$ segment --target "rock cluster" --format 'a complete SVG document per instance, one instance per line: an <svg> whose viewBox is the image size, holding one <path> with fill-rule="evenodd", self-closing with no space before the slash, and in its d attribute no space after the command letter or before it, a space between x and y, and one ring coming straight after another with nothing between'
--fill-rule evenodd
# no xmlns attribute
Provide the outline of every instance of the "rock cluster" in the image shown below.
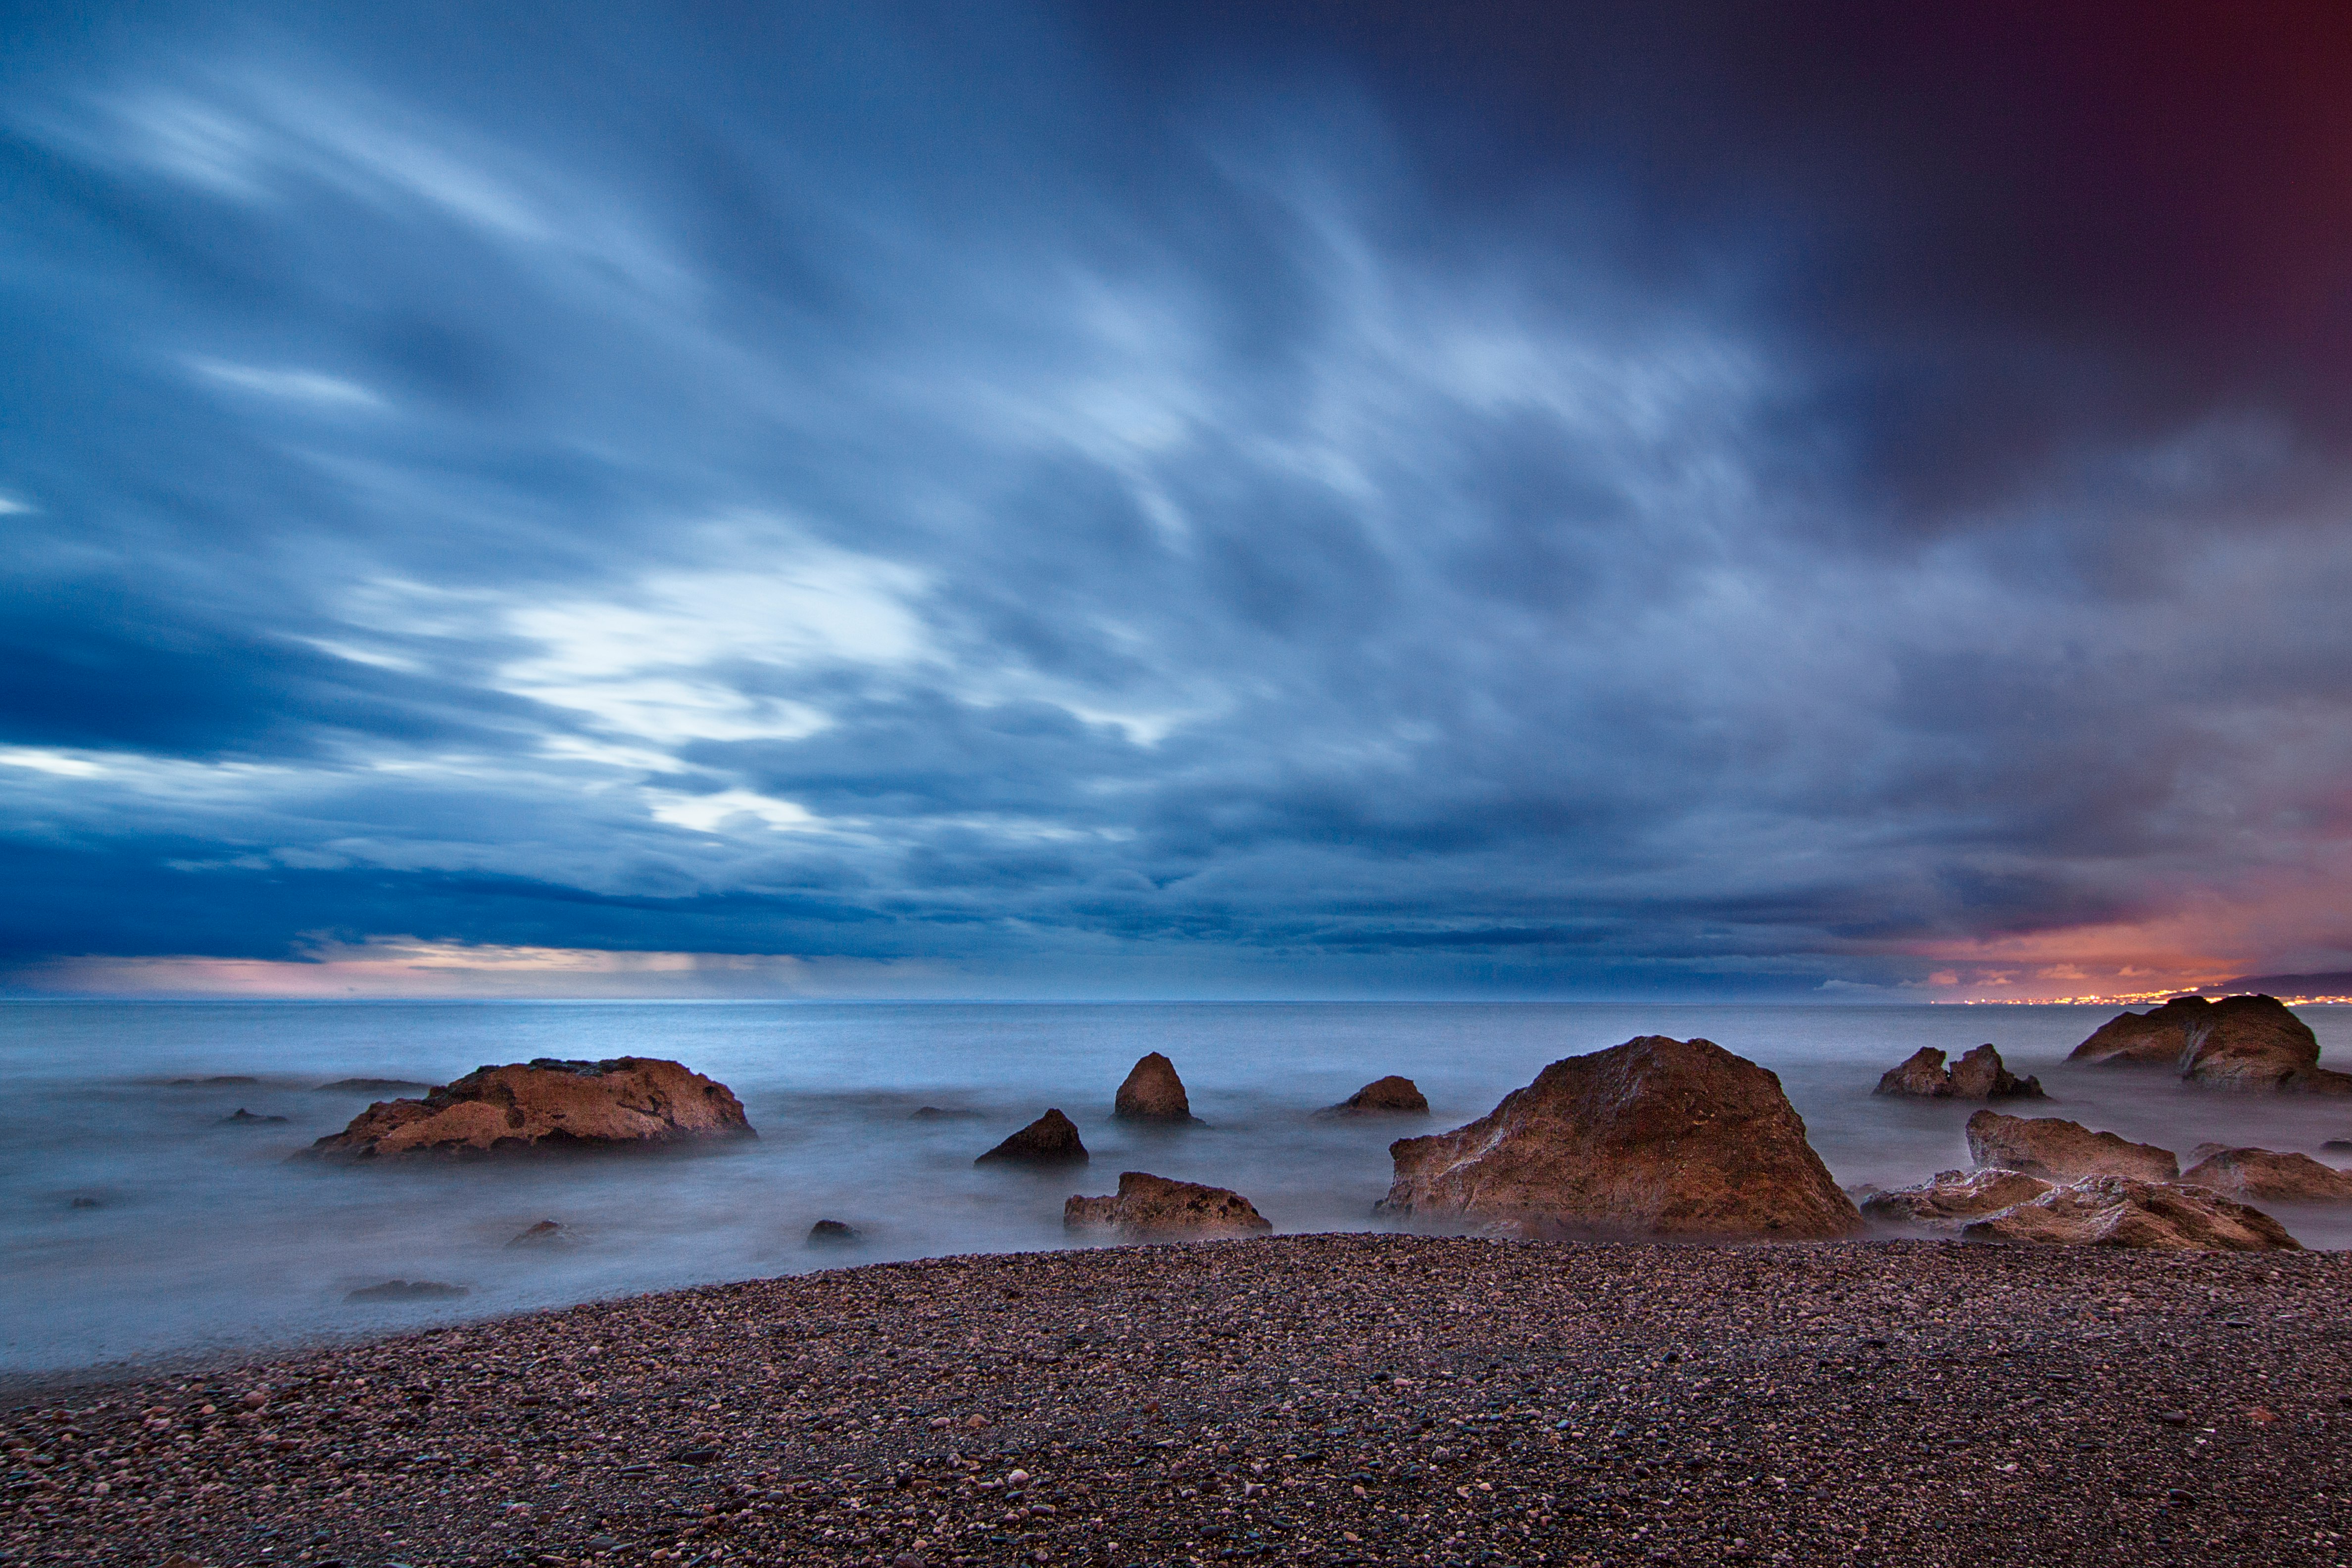
<svg viewBox="0 0 2352 1568"><path fill-rule="evenodd" d="M2092 1176L2049 1191L2033 1199L1962 1226L1961 1235L1969 1240L2181 1250L2297 1250L2301 1245L2272 1216L2213 1191L2110 1174Z"/></svg>
<svg viewBox="0 0 2352 1568"><path fill-rule="evenodd" d="M1120 1120L1159 1122L1180 1123L1193 1121L1186 1090L1171 1060L1162 1053L1151 1052L1138 1060L1116 1093L1114 1115Z"/></svg>
<svg viewBox="0 0 2352 1568"><path fill-rule="evenodd" d="M2183 1183L2210 1188L2242 1198L2270 1201L2327 1203L2352 1202L2352 1173L2340 1172L2300 1152L2280 1152L2256 1148L2231 1148L2208 1143L2191 1151L2192 1164L2180 1178Z"/></svg>
<svg viewBox="0 0 2352 1568"><path fill-rule="evenodd" d="M2311 1030L2284 1005L2267 995L2234 995L2213 1001L2185 994L2142 1015L2126 1011L2098 1028L2072 1052L2068 1060L2091 1065L2167 1067L2195 1081L2232 1089L2271 1089L2336 1095L2352 1094L2352 1075L2318 1068L2319 1046Z"/></svg>
<svg viewBox="0 0 2352 1568"><path fill-rule="evenodd" d="M1394 1180L1381 1211L1405 1218L1531 1236L1626 1235L1817 1238L1846 1236L1860 1227L1860 1215L1806 1142L1805 1128L1772 1073L1704 1039L1684 1041L1653 1036L1549 1065L1531 1084L1507 1096L1492 1113L1458 1130L1391 1143Z"/></svg>
<svg viewBox="0 0 2352 1568"><path fill-rule="evenodd" d="M1878 1094L1978 1100L2017 1098L2045 1098L2037 1078L2019 1078L2005 1068L1996 1048L1990 1042L1969 1050L1948 1070L1944 1051L1924 1047L1884 1076L1874 1092Z"/></svg>
<svg viewBox="0 0 2352 1568"><path fill-rule="evenodd" d="M481 1155L566 1148L637 1149L753 1136L742 1107L727 1087L669 1060L624 1058L593 1062L538 1058L528 1064L484 1067L421 1098L374 1102L341 1133L319 1139L307 1152L313 1157L351 1160L426 1154Z"/></svg>
<svg viewBox="0 0 2352 1568"><path fill-rule="evenodd" d="M2131 1142L2113 1133L2091 1131L2075 1122L2059 1118L2022 1119L1983 1110L1971 1116L1964 1128L1972 1160L1978 1167L2016 1171L2063 1184L2094 1175L2115 1174L2165 1184L2179 1177L2179 1163L2171 1152L2151 1145Z"/></svg>
<svg viewBox="0 0 2352 1568"><path fill-rule="evenodd" d="M1318 1113L1328 1118L1373 1115L1428 1115L1430 1105L1412 1079L1391 1074L1368 1083L1344 1100Z"/></svg>
<svg viewBox="0 0 2352 1568"><path fill-rule="evenodd" d="M1117 1194L1094 1197L1073 1195L1065 1205L1065 1226L1073 1230L1110 1230L1125 1239L1232 1237L1267 1233L1273 1228L1246 1198L1230 1190L1136 1172L1121 1173Z"/></svg>
<svg viewBox="0 0 2352 1568"><path fill-rule="evenodd" d="M1087 1163L1090 1158L1075 1124L1058 1109L1053 1109L975 1159L975 1163L1007 1163L1046 1165Z"/></svg>

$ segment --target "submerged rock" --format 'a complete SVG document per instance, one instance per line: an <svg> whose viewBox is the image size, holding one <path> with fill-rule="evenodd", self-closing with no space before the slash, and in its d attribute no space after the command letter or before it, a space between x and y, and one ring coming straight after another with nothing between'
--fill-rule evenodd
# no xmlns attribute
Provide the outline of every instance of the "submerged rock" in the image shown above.
<svg viewBox="0 0 2352 1568"><path fill-rule="evenodd" d="M836 1246L853 1244L863 1239L863 1233L857 1228L840 1221L830 1219L820 1219L814 1224L807 1237L807 1244L814 1247Z"/></svg>
<svg viewBox="0 0 2352 1568"><path fill-rule="evenodd" d="M2170 1250L2232 1250L2300 1249L2300 1245L2276 1219L2214 1191L2112 1175L2098 1175L2054 1188L2034 1199L1963 1226L1962 1237L1976 1241L2096 1246Z"/></svg>
<svg viewBox="0 0 2352 1568"><path fill-rule="evenodd" d="M433 1087L422 1081L371 1078L348 1078L317 1085L313 1092L394 1094L411 1090L425 1090Z"/></svg>
<svg viewBox="0 0 2352 1568"><path fill-rule="evenodd" d="M1056 1107L975 1159L975 1164L998 1162L1039 1164L1085 1163L1090 1159L1076 1126Z"/></svg>
<svg viewBox="0 0 2352 1568"><path fill-rule="evenodd" d="M1988 1042L1966 1053L1958 1062L1947 1069L1945 1052L1933 1047L1922 1047L1899 1066L1882 1076L1874 1094L1979 1100L2044 1097L2037 1079L2020 1079L2006 1069L1996 1048Z"/></svg>
<svg viewBox="0 0 2352 1568"><path fill-rule="evenodd" d="M1428 1115L1430 1106L1412 1079L1391 1074L1369 1083L1344 1100L1318 1113L1329 1118L1376 1115Z"/></svg>
<svg viewBox="0 0 2352 1568"><path fill-rule="evenodd" d="M168 1080L169 1085L174 1087L247 1086L257 1085L260 1081L257 1077L243 1075L217 1075L207 1077L183 1077Z"/></svg>
<svg viewBox="0 0 2352 1568"><path fill-rule="evenodd" d="M2300 1152L2280 1152L2256 1148L2232 1148L2207 1143L2191 1152L2192 1165L2181 1175L2181 1183L2207 1187L2242 1198L2273 1201L2331 1203L2352 1202L2352 1173L2340 1172Z"/></svg>
<svg viewBox="0 0 2352 1568"><path fill-rule="evenodd" d="M2171 1182L2179 1177L2179 1163L2172 1152L2156 1146L2131 1142L2111 1132L2091 1131L2075 1122L2059 1118L2023 1119L1982 1110L1969 1118L1965 1131L1972 1160L1978 1167L2006 1169L2064 1183L2096 1174L2116 1174L2150 1182Z"/></svg>
<svg viewBox="0 0 2352 1568"><path fill-rule="evenodd" d="M1882 1075L1874 1094L1927 1098L1949 1098L1953 1092L1949 1073L1946 1068L1946 1053L1939 1048L1922 1047L1902 1063Z"/></svg>
<svg viewBox="0 0 2352 1568"><path fill-rule="evenodd" d="M1709 1042L1644 1036L1602 1052L1556 1061L1486 1117L1454 1131L1391 1143L1394 1180L1380 1211L1438 1224L1469 1224L1530 1236L1603 1234L1705 1237L1832 1237L1860 1229L1860 1215L1806 1142L1805 1128L1772 1073Z"/></svg>
<svg viewBox="0 0 2352 1568"><path fill-rule="evenodd" d="M263 1115L254 1113L244 1108L240 1107L230 1115L221 1119L222 1124L251 1124L285 1123L289 1120L287 1116L274 1114Z"/></svg>
<svg viewBox="0 0 2352 1568"><path fill-rule="evenodd" d="M566 1245L576 1239L570 1229L558 1221L547 1219L536 1223L511 1238L506 1245L510 1247L538 1247Z"/></svg>
<svg viewBox="0 0 2352 1568"><path fill-rule="evenodd" d="M350 1302L387 1302L461 1299L470 1293L467 1287L432 1281L395 1279L348 1292L344 1300Z"/></svg>
<svg viewBox="0 0 2352 1568"><path fill-rule="evenodd" d="M1937 1229L1957 1229L1969 1221L1984 1217L2041 1196L2053 1189L2053 1182L2014 1170L1993 1168L1969 1172L1955 1170L1939 1173L1928 1182L1906 1188L1874 1194L1861 1202L1862 1212L1873 1219Z"/></svg>
<svg viewBox="0 0 2352 1568"><path fill-rule="evenodd" d="M1227 1189L1165 1178L1140 1172L1121 1173L1117 1194L1096 1197L1075 1195L1066 1201L1064 1215L1066 1227L1074 1230L1111 1229L1130 1239L1239 1237L1270 1233L1272 1226L1244 1196Z"/></svg>
<svg viewBox="0 0 2352 1568"><path fill-rule="evenodd" d="M1172 1064L1165 1055L1152 1051L1138 1060L1116 1093L1114 1115L1121 1120L1187 1123L1192 1120L1186 1090Z"/></svg>
<svg viewBox="0 0 2352 1568"><path fill-rule="evenodd" d="M2282 1003L2268 995L2233 995L2216 1001L2188 995L2177 997L2145 1014L2125 1012L2097 1029L2071 1053L2068 1060L2092 1065L2167 1067L2193 1080L2225 1088L2270 1089L2330 1094L2352 1094L2352 1075L2318 1068L2320 1047L2310 1028Z"/></svg>
<svg viewBox="0 0 2352 1568"><path fill-rule="evenodd" d="M485 1067L424 1097L373 1103L341 1133L320 1139L307 1152L315 1157L350 1160L429 1153L477 1155L570 1148L640 1149L754 1136L741 1106L727 1087L671 1061L623 1057L596 1062L538 1058L529 1064Z"/></svg>

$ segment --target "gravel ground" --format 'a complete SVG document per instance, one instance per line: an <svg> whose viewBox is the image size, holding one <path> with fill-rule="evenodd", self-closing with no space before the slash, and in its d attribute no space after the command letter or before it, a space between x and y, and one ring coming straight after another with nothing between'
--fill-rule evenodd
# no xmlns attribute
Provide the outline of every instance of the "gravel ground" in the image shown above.
<svg viewBox="0 0 2352 1568"><path fill-rule="evenodd" d="M1796 1563L2352 1563L2352 1255L2171 1255L1904 1241L1754 1247L1516 1243L1389 1236L1314 1236L894 1264L594 1304L158 1383L99 1387L11 1411L0 1555L14 1563L369 1565L744 1563L988 1564Z"/></svg>

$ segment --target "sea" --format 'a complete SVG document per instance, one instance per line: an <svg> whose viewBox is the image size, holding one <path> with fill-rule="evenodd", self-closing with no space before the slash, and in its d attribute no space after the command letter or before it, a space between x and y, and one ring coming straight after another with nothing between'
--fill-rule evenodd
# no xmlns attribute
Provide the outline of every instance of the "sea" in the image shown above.
<svg viewBox="0 0 2352 1568"><path fill-rule="evenodd" d="M2068 1068L2065 1054L2116 1010L2108 1007L1477 1004L843 1004L787 1002L0 1002L0 1386L176 1367L652 1290L898 1259L1072 1247L1060 1217L1069 1194L1111 1191L1125 1169L1236 1188L1283 1232L1380 1229L1391 1138L1472 1121L1551 1061L1650 1034L1706 1037L1775 1070L1839 1182L1898 1186L1967 1163L1964 1103L1874 1097L1879 1074L1926 1045L1954 1054L1990 1041L2015 1072L2038 1074L2052 1099L2027 1108L2185 1152L2202 1141L2312 1152L2352 1134L2352 1102L2187 1086L2166 1072ZM697 1153L348 1166L290 1158L388 1093L320 1088L352 1077L442 1084L483 1064L625 1055L675 1058L732 1087L760 1136ZM1111 1121L1114 1091L1137 1058L1156 1050L1177 1064L1200 1125L1162 1131ZM1087 1167L1041 1172L973 1163L974 1157L1051 1106L1075 1120L1094 1158ZM1316 1118L1314 1111L1391 1072L1414 1079L1433 1108L1426 1123ZM2352 1212L2280 1206L2273 1210L2308 1247L2352 1247ZM2335 1067L2352 1061L2352 1006L2301 1008ZM394 1279L461 1293L387 1302L350 1297ZM812 1244L812 1225L830 1218L860 1233L849 1246ZM542 1219L564 1227L557 1245L509 1245Z"/></svg>

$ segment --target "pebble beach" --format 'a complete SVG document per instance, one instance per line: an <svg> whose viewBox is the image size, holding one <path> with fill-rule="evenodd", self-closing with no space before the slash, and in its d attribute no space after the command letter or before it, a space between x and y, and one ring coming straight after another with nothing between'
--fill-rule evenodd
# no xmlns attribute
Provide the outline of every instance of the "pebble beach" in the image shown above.
<svg viewBox="0 0 2352 1568"><path fill-rule="evenodd" d="M628 1298L143 1382L56 1385L6 1411L5 1562L320 1568L702 1563L979 1564L1860 1563L2328 1564L2352 1558L2352 1258L2326 1253L2181 1254L1902 1241L1754 1246L1543 1243L1373 1235L1301 1235L1244 1241L928 1259Z"/></svg>

